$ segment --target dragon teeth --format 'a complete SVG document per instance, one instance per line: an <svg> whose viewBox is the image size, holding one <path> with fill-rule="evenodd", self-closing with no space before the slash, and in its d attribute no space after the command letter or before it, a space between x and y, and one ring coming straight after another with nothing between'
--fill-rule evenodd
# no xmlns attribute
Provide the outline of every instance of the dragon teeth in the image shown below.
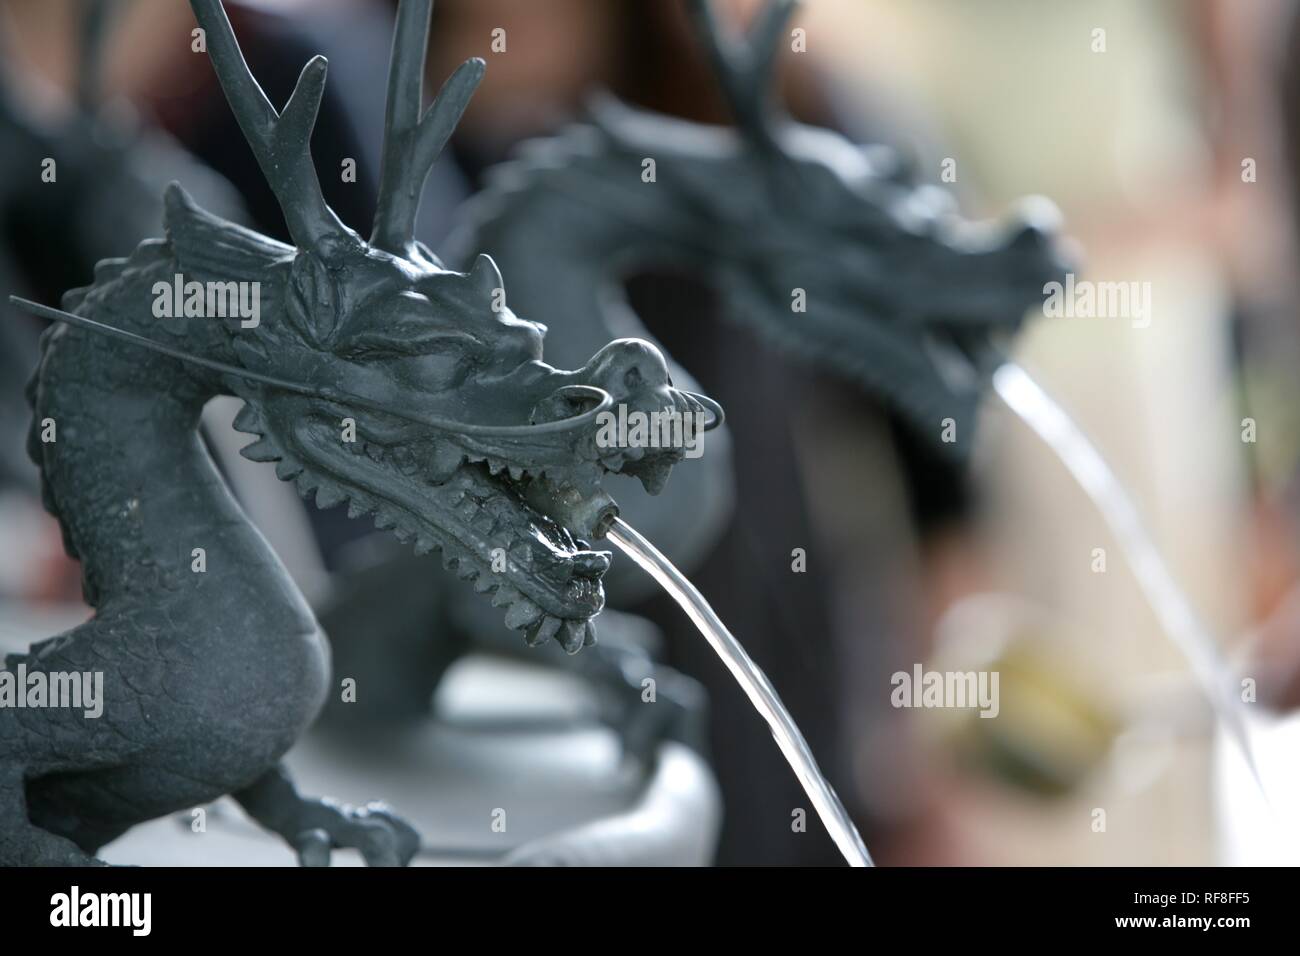
<svg viewBox="0 0 1300 956"><path fill-rule="evenodd" d="M294 478L304 470L302 465L287 459L283 459L276 463L275 469L278 478L286 481Z"/></svg>
<svg viewBox="0 0 1300 956"><path fill-rule="evenodd" d="M418 536L416 542L414 550L416 555L421 556L429 553L435 549L435 542L430 538L422 536Z"/></svg>
<svg viewBox="0 0 1300 956"><path fill-rule="evenodd" d="M322 483L317 489L316 494L316 503L318 508L323 509L333 508L345 500L345 494L339 489Z"/></svg>
<svg viewBox="0 0 1300 956"><path fill-rule="evenodd" d="M561 625L560 619L547 615L539 622L530 627L526 634L526 642L531 646L539 646L544 644L557 634Z"/></svg>
<svg viewBox="0 0 1300 956"><path fill-rule="evenodd" d="M464 458L462 451L450 442L440 442L429 457L426 464L429 476L437 483L443 483L452 476L460 466Z"/></svg>
<svg viewBox="0 0 1300 956"><path fill-rule="evenodd" d="M512 604L523 597L520 592L508 584L501 584L491 601L492 605L499 608Z"/></svg>
<svg viewBox="0 0 1300 956"><path fill-rule="evenodd" d="M666 461L660 461L649 464L643 465L637 475L644 488L649 494L658 495L666 485L673 466L672 462Z"/></svg>
<svg viewBox="0 0 1300 956"><path fill-rule="evenodd" d="M594 646L597 642L596 628L594 620L589 619L585 622L583 642L583 646Z"/></svg>
<svg viewBox="0 0 1300 956"><path fill-rule="evenodd" d="M262 424L261 416L253 406L246 403L237 414L233 421L233 427L240 432L249 433L257 433Z"/></svg>
<svg viewBox="0 0 1300 956"><path fill-rule="evenodd" d="M505 623L508 628L515 630L524 629L535 623L542 614L541 608L526 598L520 598L508 611L505 616Z"/></svg>
<svg viewBox="0 0 1300 956"><path fill-rule="evenodd" d="M575 654L583 647L586 622L577 620L565 620L559 638L567 654Z"/></svg>
<svg viewBox="0 0 1300 956"><path fill-rule="evenodd" d="M281 457L279 451L272 442L262 439L249 444L240 450L242 456L254 462L267 462L276 461Z"/></svg>

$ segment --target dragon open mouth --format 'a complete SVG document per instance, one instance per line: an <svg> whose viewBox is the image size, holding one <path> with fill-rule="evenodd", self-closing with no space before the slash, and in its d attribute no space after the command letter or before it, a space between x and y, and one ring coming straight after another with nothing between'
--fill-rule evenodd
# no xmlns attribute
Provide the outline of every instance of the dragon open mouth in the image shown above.
<svg viewBox="0 0 1300 956"><path fill-rule="evenodd" d="M355 442L340 442L337 426L324 418L304 418L290 432L291 454L283 455L277 467L282 478L292 478L304 496L314 491L318 507L333 507L347 501L351 518L371 514L378 528L391 531L399 540L413 542L417 555L439 550L444 565L505 611L505 625L523 632L529 645L540 645L554 638L571 654L596 641L593 619L604 606L603 576L610 564L610 552L593 550L589 540L601 537L618 512L615 504L599 486L599 475L617 471L640 475L647 486L660 483L681 453L672 450L651 454L608 453L573 465L548 465L535 470L463 448L447 435L388 445L358 435Z"/></svg>

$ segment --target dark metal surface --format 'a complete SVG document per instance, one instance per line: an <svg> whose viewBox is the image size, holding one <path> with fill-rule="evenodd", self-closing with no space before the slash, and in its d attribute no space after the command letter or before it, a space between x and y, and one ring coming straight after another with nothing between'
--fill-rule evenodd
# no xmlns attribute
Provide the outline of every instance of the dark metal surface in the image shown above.
<svg viewBox="0 0 1300 956"><path fill-rule="evenodd" d="M493 602L532 645L556 641L572 653L593 642L608 559L548 513L551 502L596 498L604 475L618 470L656 485L682 456L680 448L636 454L597 445L588 406L597 392L633 410L701 412L700 402L673 387L663 355L650 343L624 339L604 346L576 371L562 371L542 362L542 329L494 303L503 281L486 255L466 274L448 271L409 235L409 218L435 148L416 145L416 161L384 161L389 178L373 245L343 226L324 203L308 149L325 76L323 58L309 63L285 109L276 112L248 71L219 0L191 0L227 97L283 209L296 245L289 247L202 211L175 185L166 195L166 239L143 242L129 258L100 262L92 286L65 295L64 308L110 328L174 347L170 356L94 327L61 324L43 337L40 367L28 390L35 414L28 447L41 469L44 502L61 523L68 552L82 562L84 595L97 612L92 621L7 659L11 669L103 674L103 717L58 708L0 709L0 862L85 865L101 845L138 823L232 793L253 817L296 847L304 864L325 864L333 847L357 847L371 864L405 864L419 846L416 833L384 805L348 806L299 796L277 762L314 718L327 694L328 656L319 626L272 551L239 511L195 434L203 405L216 394L236 394L247 402L235 426L259 437L243 454L266 462L324 509L342 503L423 552L440 549L444 563ZM258 291L263 315L256 325L203 313L155 319L158 294L178 277L201 283L247 283ZM404 103L418 102L423 38L398 33L393 77ZM432 139L463 109L463 79L445 109L433 107ZM404 0L403 32L427 23L429 0ZM405 149L402 135L389 136L393 158ZM57 423L57 440L44 439L46 421ZM406 132L404 108L389 115Z"/></svg>

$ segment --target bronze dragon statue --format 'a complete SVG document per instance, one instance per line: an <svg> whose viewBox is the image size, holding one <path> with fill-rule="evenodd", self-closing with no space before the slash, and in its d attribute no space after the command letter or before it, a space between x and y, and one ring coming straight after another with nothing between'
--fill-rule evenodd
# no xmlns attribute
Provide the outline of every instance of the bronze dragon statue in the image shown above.
<svg viewBox="0 0 1300 956"><path fill-rule="evenodd" d="M35 414L28 446L41 471L44 502L61 523L68 551L80 561L93 619L7 660L10 671L45 677L97 673L103 680L102 716L59 707L0 708L0 864L89 864L99 848L136 824L231 794L255 820L291 842L303 863L325 864L333 848L357 847L371 864L405 864L419 847L416 833L382 803L356 808L298 795L278 761L316 716L328 691L329 657L321 628L270 548L240 512L195 432L204 402L231 393L247 403L235 426L258 437L243 454L267 463L322 508L342 504L425 553L438 549L446 566L490 599L531 645L556 641L572 653L593 642L610 555L590 548L616 510L600 481L611 471L644 475L656 486L683 453L670 447L634 457L596 442L596 416L620 402L632 410L722 414L713 402L674 387L663 355L650 343L628 339L608 343L574 372L542 362L543 328L504 307L501 274L486 255L465 274L448 271L412 234L424 178L451 134L485 68L479 59L462 64L421 116L422 74L432 0L403 0L394 39L379 206L369 241L343 225L322 198L308 146L327 73L323 57L308 63L283 110L273 108L248 70L220 0L190 0L222 87L282 208L294 245L285 245L204 212L175 184L166 191L165 239L145 241L129 258L100 262L92 286L65 295L64 311L24 306L59 323L43 336L40 366L28 389ZM249 289L262 303L259 321L212 315L212 290ZM183 281L208 293L169 319L158 303Z"/></svg>

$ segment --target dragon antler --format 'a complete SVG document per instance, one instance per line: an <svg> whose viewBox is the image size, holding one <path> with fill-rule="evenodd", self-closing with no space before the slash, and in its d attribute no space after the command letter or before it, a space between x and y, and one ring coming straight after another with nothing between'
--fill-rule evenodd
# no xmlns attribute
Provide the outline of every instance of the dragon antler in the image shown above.
<svg viewBox="0 0 1300 956"><path fill-rule="evenodd" d="M371 240L372 246L396 254L410 256L421 195L428 173L448 141L484 74L485 62L475 57L462 64L448 79L422 119L420 115L432 0L401 0L390 66L384 146L378 203Z"/></svg>
<svg viewBox="0 0 1300 956"><path fill-rule="evenodd" d="M189 0L198 22L206 33L210 59L236 119L278 201L297 247L328 255L342 245L359 243L356 235L346 228L326 204L311 156L310 143L326 80L327 60L316 55L304 67L293 92L281 113L276 111L253 76L243 56L221 0Z"/></svg>
<svg viewBox="0 0 1300 956"><path fill-rule="evenodd" d="M697 29L702 36L726 98L741 131L760 146L775 147L771 125L772 113L769 100L770 87L787 20L798 4L798 0L768 0L743 40L738 40L719 22L713 10L711 0L688 0L688 5Z"/></svg>

